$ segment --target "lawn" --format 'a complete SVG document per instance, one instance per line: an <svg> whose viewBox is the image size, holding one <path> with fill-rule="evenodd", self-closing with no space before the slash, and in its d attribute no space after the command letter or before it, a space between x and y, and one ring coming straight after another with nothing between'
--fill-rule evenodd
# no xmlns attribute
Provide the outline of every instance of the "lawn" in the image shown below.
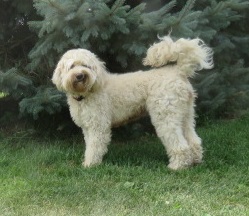
<svg viewBox="0 0 249 216"><path fill-rule="evenodd" d="M156 136L148 135L139 138L126 140L114 139L111 145L102 165L88 169L81 168L81 163L83 150L82 137L78 135L67 139L51 139L47 137L42 138L31 136L22 132L10 137L2 135L0 143L0 216L10 215L27 216L31 215L62 216L76 215L117 216L127 215L142 216L162 215L171 216L219 216L244 216L249 215L249 116L236 120L231 120L209 123L198 128L198 133L202 138L205 151L204 164L182 171L174 172L167 169L167 159L162 146Z"/></svg>

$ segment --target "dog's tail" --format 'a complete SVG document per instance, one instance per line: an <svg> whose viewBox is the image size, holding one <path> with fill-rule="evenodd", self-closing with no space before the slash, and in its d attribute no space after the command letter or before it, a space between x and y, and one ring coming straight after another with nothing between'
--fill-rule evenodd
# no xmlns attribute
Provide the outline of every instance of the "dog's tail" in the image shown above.
<svg viewBox="0 0 249 216"><path fill-rule="evenodd" d="M203 69L211 69L213 66L213 52L211 48L207 47L203 41L198 38L190 40L191 39L180 39L174 42L169 36L164 36L166 37L158 38L162 41L153 45L148 49L146 58L142 61L144 65L148 65L154 67L160 67L165 65L171 62L175 62L179 66L180 72L184 74L189 77L194 75L195 71Z"/></svg>

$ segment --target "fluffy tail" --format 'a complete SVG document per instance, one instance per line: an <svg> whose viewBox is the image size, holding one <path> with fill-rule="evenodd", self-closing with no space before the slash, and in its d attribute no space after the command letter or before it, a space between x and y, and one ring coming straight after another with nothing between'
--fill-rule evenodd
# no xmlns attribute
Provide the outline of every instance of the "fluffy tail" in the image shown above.
<svg viewBox="0 0 249 216"><path fill-rule="evenodd" d="M171 62L176 62L180 69L180 72L184 74L189 77L194 75L195 71L203 69L211 69L213 66L213 52L211 48L207 47L203 41L197 38L192 40L188 39L180 39L174 42L168 35L162 38L158 38L162 41L153 45L148 49L146 58L142 61L144 65L148 65L154 67L160 67L165 65Z"/></svg>

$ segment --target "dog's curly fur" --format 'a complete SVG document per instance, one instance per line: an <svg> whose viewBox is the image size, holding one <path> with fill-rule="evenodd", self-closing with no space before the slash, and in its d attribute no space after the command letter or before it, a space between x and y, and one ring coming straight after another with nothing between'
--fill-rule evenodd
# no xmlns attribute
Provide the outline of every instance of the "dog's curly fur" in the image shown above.
<svg viewBox="0 0 249 216"><path fill-rule="evenodd" d="M200 39L180 39L174 42L169 36L164 36L160 41L149 48L143 63L155 68L148 71L139 71L120 75L108 73L103 62L100 61L94 54L87 50L83 49L76 49L70 50L63 55L56 68L53 75L52 80L59 90L66 92L72 118L77 125L82 128L86 144L85 156L83 165L87 167L101 163L104 155L107 151L107 146L111 139L111 128L120 125L144 115L148 113L155 128L158 136L161 140L165 148L169 158L169 163L168 167L174 170L181 169L201 162L202 158L202 151L201 140L195 132L194 109L194 103L196 94L188 80L197 70L212 68L213 64L212 57L212 50L205 45ZM167 66L170 61L175 63Z"/></svg>

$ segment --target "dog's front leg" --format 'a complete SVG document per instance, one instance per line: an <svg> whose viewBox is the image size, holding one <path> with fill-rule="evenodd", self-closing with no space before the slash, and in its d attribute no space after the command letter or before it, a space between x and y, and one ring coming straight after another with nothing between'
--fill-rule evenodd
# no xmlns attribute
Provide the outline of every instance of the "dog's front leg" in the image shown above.
<svg viewBox="0 0 249 216"><path fill-rule="evenodd" d="M111 139L111 129L109 128L98 128L98 130L91 128L93 129L86 129L83 131L86 145L85 156L83 164L84 167L89 167L91 166L100 164L102 162L103 156L108 152L107 147Z"/></svg>

